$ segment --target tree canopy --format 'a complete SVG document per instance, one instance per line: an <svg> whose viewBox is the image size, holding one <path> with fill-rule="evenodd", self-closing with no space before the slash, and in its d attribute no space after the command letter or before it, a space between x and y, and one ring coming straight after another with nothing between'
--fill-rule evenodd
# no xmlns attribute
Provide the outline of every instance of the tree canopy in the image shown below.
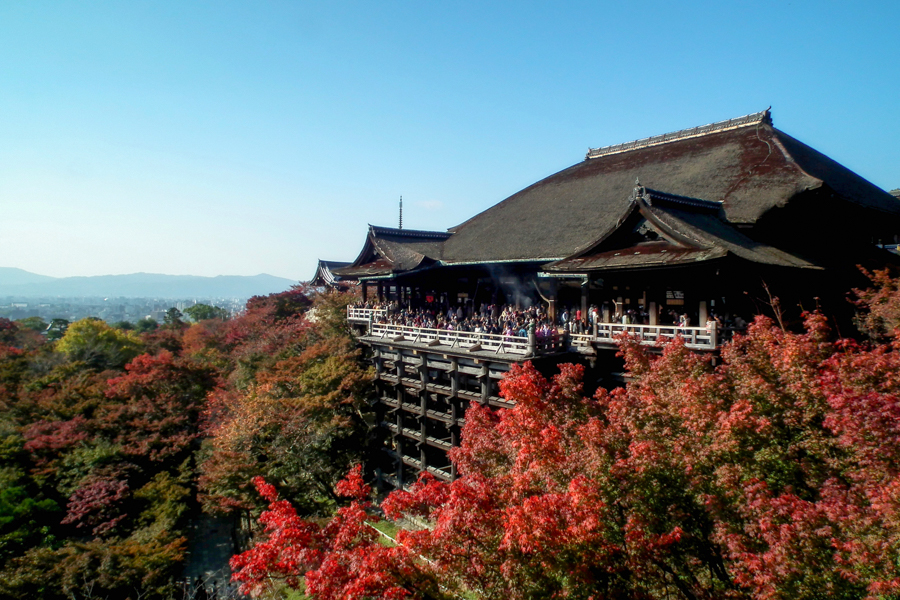
<svg viewBox="0 0 900 600"><path fill-rule="evenodd" d="M424 474L410 491L393 491L380 506L389 518L413 517L429 526L399 531L397 548L373 544L360 498L324 525L298 518L270 485L258 479L257 487L270 504L262 519L268 535L233 562L247 590L259 590L281 579L294 586L304 574L307 593L315 598L362 597L423 598L470 596L489 598L886 598L900 591L900 505L896 492L900 476L900 345L865 346L848 340L833 340L822 315L811 314L802 333L789 333L762 317L723 349L718 366L675 340L657 357L633 340L621 340L629 381L625 387L584 396L582 366L565 365L549 380L529 364L514 368L501 384L502 395L516 407L497 410L474 404L467 412L461 447L450 454L462 477L448 484ZM345 484L357 487L358 473L353 471Z"/></svg>
<svg viewBox="0 0 900 600"><path fill-rule="evenodd" d="M215 318L187 324L172 310L166 326L157 329L155 321L143 320L132 330L110 326L94 318L70 323L55 320L47 337L23 324L0 319L0 599L141 598L180 599L189 521L206 505L220 501L226 512L242 515L263 505L257 495L244 493L252 478L260 475L289 483L292 500L312 511L329 512L335 503L331 487L359 456L366 438L359 411L365 407L369 376L361 364L346 327L320 327L305 317L313 302L300 290L286 295L256 298L242 317L228 321ZM230 462L232 450L244 463Z"/></svg>

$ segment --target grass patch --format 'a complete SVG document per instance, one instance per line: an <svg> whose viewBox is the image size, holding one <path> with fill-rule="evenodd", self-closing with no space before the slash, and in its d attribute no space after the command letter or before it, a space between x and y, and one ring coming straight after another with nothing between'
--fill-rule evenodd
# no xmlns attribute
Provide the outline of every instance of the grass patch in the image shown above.
<svg viewBox="0 0 900 600"><path fill-rule="evenodd" d="M377 522L369 521L368 522L371 526L393 539L396 539L398 533L401 528L393 522L385 520L381 520ZM380 537L379 540L382 544L390 547L396 545L392 542L384 537Z"/></svg>

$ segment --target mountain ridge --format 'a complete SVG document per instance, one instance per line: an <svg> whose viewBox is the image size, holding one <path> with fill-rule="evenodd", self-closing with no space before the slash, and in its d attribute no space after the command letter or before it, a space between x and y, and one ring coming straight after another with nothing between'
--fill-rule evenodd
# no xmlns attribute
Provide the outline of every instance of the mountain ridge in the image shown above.
<svg viewBox="0 0 900 600"><path fill-rule="evenodd" d="M0 267L0 297L146 297L169 298L248 298L255 295L264 295L284 291L299 282L263 273L252 276L224 275L211 276L171 275L145 272L117 275L79 276L57 278L32 273L18 268Z"/></svg>

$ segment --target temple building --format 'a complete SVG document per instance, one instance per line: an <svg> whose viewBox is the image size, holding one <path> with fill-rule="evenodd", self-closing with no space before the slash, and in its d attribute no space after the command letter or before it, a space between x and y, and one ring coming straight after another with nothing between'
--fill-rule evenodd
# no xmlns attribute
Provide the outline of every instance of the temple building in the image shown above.
<svg viewBox="0 0 900 600"><path fill-rule="evenodd" d="M328 267L332 277L358 280L368 307L351 307L349 316L377 371L383 423L391 436L382 478L394 486L409 484L423 469L446 481L455 476L445 451L458 443L465 410L470 401L508 407L497 391L497 382L515 361L532 360L538 365L583 359L595 368L598 382L614 375L615 336L627 332L652 345L681 334L691 348L714 355L722 340L755 314L777 311L786 322L798 319L801 311L818 307L849 329L853 307L845 299L849 289L867 285L857 265L876 269L899 259L883 248L897 243L900 232L900 200L820 153L773 127L769 110L744 117L589 151L584 160L536 183L443 233L371 226L356 260L340 268ZM583 326L544 338L397 325L387 311L421 307L472 317L498 305L539 306L553 324L580 313Z"/></svg>
<svg viewBox="0 0 900 600"><path fill-rule="evenodd" d="M346 267L352 264L347 262L327 261L319 259L315 274L309 283L314 286L330 288L340 288L349 283L356 282L356 278L352 277L346 277L334 274L334 270Z"/></svg>

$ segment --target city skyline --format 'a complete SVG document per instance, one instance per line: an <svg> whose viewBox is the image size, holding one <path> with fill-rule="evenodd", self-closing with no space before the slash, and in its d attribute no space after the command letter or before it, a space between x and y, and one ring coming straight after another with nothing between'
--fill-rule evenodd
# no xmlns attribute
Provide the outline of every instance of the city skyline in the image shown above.
<svg viewBox="0 0 900 600"><path fill-rule="evenodd" d="M897 59L900 42L887 24L898 22L900 7L884 1L852 6L814 2L755 4L752 10L713 3L618 5L571 3L563 10L534 3L449 6L402 3L380 7L361 3L161 3L151 5L96 3L74 5L8 4L0 7L0 201L0 265L58 277L150 272L207 276L269 274L301 281L313 276L317 259L353 260L369 224L397 226L399 196L404 196L404 228L447 230L544 177L580 161L589 148L620 143L761 111L770 105L775 126L887 190L900 187Z"/></svg>

